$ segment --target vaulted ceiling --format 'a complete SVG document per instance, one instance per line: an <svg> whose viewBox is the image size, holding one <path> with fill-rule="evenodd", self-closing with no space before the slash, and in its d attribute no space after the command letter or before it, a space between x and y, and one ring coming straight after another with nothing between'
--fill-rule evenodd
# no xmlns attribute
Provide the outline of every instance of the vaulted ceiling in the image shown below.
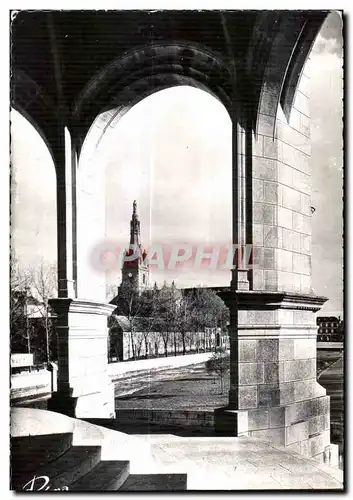
<svg viewBox="0 0 353 500"><path fill-rule="evenodd" d="M64 124L76 129L81 141L97 114L113 105L119 105L119 99L130 105L139 97L168 86L188 84L206 88L227 106L227 99L236 93L238 99L256 108L274 43L283 43L288 39L289 53L279 62L287 73L287 68L295 65L291 59L293 53L302 51L302 64L328 12L321 11L245 11L22 11L13 16L11 38L12 104L33 122L50 144L54 144L58 126ZM271 73L276 75L276 63ZM306 40L307 46L303 55Z"/></svg>

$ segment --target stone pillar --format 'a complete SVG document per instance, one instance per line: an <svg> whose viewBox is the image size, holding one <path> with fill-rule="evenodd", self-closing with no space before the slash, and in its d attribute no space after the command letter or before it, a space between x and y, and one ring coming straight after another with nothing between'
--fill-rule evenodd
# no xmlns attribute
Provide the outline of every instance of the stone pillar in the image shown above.
<svg viewBox="0 0 353 500"><path fill-rule="evenodd" d="M337 465L337 451L335 446L330 444L330 402L325 390L316 380L316 339L317 331L315 314L327 299L315 296L311 288L310 207L311 179L308 98L307 94L308 80L304 70L287 120L279 103L278 94L280 87L273 85L278 71L275 57L260 102L256 133L250 128L246 128L247 143L251 143L250 154L243 163L238 157L237 168L233 170L233 190L237 197L233 198L233 220L238 222L233 243L253 244L253 266L249 273L250 290L246 290L239 279L232 280L231 287L219 294L230 309L230 355L231 359L229 405L215 412L216 431L228 435L246 435L270 440L274 444L285 446L308 457L313 457ZM243 192L252 204L252 210L244 210L242 202ZM241 230L242 223L249 226L251 221L252 234ZM241 190L243 176L246 180L246 189Z"/></svg>
<svg viewBox="0 0 353 500"><path fill-rule="evenodd" d="M76 185L77 209L77 258L79 270L77 274L77 297L92 299L98 302L104 302L106 298L106 272L119 271L119 263L120 251L116 241L107 241L105 235L105 163L104 149L95 149L95 143L89 134L86 146L82 150L77 171Z"/></svg>
<svg viewBox="0 0 353 500"><path fill-rule="evenodd" d="M237 290L249 291L248 268L248 261L246 260L247 234L247 212L249 188L247 165L246 136L246 130L243 126L244 121L241 111L241 103L237 103L236 98L236 90L234 87L233 92L232 127L232 205L233 209L232 213L233 217L232 224L232 238L235 251L234 266L232 271L231 288L233 292L232 296L234 300L229 308L230 312L229 338L230 354L230 378L229 407L233 409L238 409L239 378L238 361L238 321ZM230 424L233 428L234 421Z"/></svg>
<svg viewBox="0 0 353 500"><path fill-rule="evenodd" d="M108 375L108 364L107 341L108 337L107 318L113 311L115 306L84 300L65 298L60 298L49 301L57 315L58 359L58 389L48 402L48 409L79 418L110 418L115 416L114 397L114 387Z"/></svg>
<svg viewBox="0 0 353 500"><path fill-rule="evenodd" d="M285 446L308 457L327 458L331 452L330 437L329 399L325 390L316 380L316 336L317 332L314 313L319 310L326 299L321 297L298 295L279 292L236 292L229 290L220 294L232 312L237 306L238 314L237 332L231 329L230 337L231 349L231 357L236 359L237 373L231 380L231 387L228 407L217 415L223 414L223 420L219 419L218 427L226 434L251 436L270 440L274 444Z"/></svg>
<svg viewBox="0 0 353 500"><path fill-rule="evenodd" d="M48 402L48 409L79 418L107 418L115 416L114 399L114 388L108 375L108 362L107 343L108 337L107 318L116 307L102 303L104 296L100 295L101 301L93 301L85 297L95 297L95 281L90 279L92 272L91 264L82 258L82 254L77 255L77 215L76 208L77 188L76 179L77 161L75 149L68 129L63 127L56 153L57 189L58 259L58 299L51 300L50 304L55 310L57 317L58 358L57 388ZM77 298L77 277L83 275L88 285L85 290L84 300ZM84 227L89 233L89 224L95 225L95 221L88 216L88 224Z"/></svg>

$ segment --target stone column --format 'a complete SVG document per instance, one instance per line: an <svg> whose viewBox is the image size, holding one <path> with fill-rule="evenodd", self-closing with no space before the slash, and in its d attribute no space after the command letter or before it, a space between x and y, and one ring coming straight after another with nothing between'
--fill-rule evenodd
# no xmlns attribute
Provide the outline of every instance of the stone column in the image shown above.
<svg viewBox="0 0 353 500"><path fill-rule="evenodd" d="M57 243L58 251L57 255L58 261L58 297L70 297L72 298L76 296L74 277L74 248L73 229L74 215L74 203L73 196L76 188L74 180L76 167L70 134L67 128L63 128L58 138L59 146L56 153L57 196Z"/></svg>
<svg viewBox="0 0 353 500"><path fill-rule="evenodd" d="M107 318L113 311L115 306L84 300L65 298L59 298L49 301L57 314L58 356L58 391L54 393L48 403L48 409L79 418L110 418L115 416L114 399L114 387L107 372L108 364L107 341L108 335Z"/></svg>
<svg viewBox="0 0 353 500"><path fill-rule="evenodd" d="M238 224L234 236L242 242L247 233L242 231L241 223L252 224L253 262L249 290L242 288L240 280L232 280L231 287L219 294L230 309L230 355L231 359L229 405L216 411L216 430L227 435L247 435L269 440L274 444L285 446L308 457L330 462L333 466L337 461L337 447L330 445L330 411L329 398L316 379L316 339L317 331L315 314L327 299L315 296L311 287L311 261L310 236L311 232L310 205L311 179L308 98L307 94L308 78L304 71L287 119L279 103L278 88L272 85L278 70L275 59L269 70L268 85L264 87L259 108L256 134L249 128L246 133L251 145L251 157L246 157L245 166L251 161L251 170L245 169L246 187L251 190L252 211L246 212L242 206L242 195L249 196L249 192L241 189L242 161L237 162L237 175L233 174L234 197L233 202L234 219Z"/></svg>
<svg viewBox="0 0 353 500"><path fill-rule="evenodd" d="M232 189L233 221L233 231L232 238L235 249L234 268L232 272L232 279L231 284L232 288L242 290L248 290L249 286L246 250L247 246L247 236L246 232L247 226L247 192L248 188L247 184L246 151L246 131L240 121L240 117L237 114L236 110L233 111L232 128Z"/></svg>
<svg viewBox="0 0 353 500"><path fill-rule="evenodd" d="M115 307L98 301L89 300L90 295L94 297L95 281L91 280L91 287L87 286L84 300L77 298L77 276L84 274L88 284L92 268L77 255L76 244L77 240L76 183L76 173L77 165L75 149L72 143L69 131L65 128L59 139L59 146L56 156L57 185L58 257L59 298L50 300L50 304L57 314L58 362L57 388L48 402L48 409L79 418L109 418L115 416L114 401L114 389L108 374L108 364L107 341L108 335L107 318L113 311Z"/></svg>
<svg viewBox="0 0 353 500"><path fill-rule="evenodd" d="M229 340L230 350L230 377L229 408L238 409L238 403L239 374L238 365L238 321L237 290L249 290L247 251L247 209L249 184L248 179L246 149L246 131L242 125L241 108L236 102L234 97L233 105L232 120L232 195L233 219L232 223L233 227L232 236L235 253L235 257L233 263L234 267L232 273L231 288L234 292L232 296L234 300L231 305L230 310Z"/></svg>

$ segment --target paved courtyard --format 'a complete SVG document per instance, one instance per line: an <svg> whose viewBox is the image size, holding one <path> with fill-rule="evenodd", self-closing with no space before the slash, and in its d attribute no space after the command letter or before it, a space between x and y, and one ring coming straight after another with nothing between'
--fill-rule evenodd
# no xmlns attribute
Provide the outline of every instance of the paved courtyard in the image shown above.
<svg viewBox="0 0 353 500"><path fill-rule="evenodd" d="M159 372L134 373L131 377L127 374L126 378L116 381L115 387L116 403L116 408L161 409L179 409L208 410L227 405L228 401L229 381L229 374L224 377L224 385L223 394L221 394L219 377L207 374L204 362L194 365L170 368ZM318 351L317 372L323 382L329 379L342 380L343 374L342 359L342 353Z"/></svg>
<svg viewBox="0 0 353 500"><path fill-rule="evenodd" d="M163 409L192 409L211 410L218 407L225 406L228 402L229 377L225 377L223 394L221 394L220 382L219 378L208 375L203 364L171 369L165 372L145 374L138 376L130 380L127 388L125 382L116 382L116 408Z"/></svg>
<svg viewBox="0 0 353 500"><path fill-rule="evenodd" d="M313 459L309 459L281 447L274 447L270 443L250 438L190 437L179 437L171 435L144 435L139 437L150 444L156 470L165 473L187 472L188 476L187 485L187 490L261 490L304 489L342 489L343 475L342 471L317 462Z"/></svg>

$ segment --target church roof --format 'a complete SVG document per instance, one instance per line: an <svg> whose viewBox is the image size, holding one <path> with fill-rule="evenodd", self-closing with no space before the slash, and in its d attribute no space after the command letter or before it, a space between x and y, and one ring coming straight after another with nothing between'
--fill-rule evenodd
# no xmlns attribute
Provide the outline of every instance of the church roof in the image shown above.
<svg viewBox="0 0 353 500"><path fill-rule="evenodd" d="M131 331L130 322L128 318L128 317L121 315L113 315L113 316L115 320L118 324L123 332L129 332ZM142 327L143 321L144 318L139 317L135 316L134 319L135 329L137 328L138 330L139 326L139 320L141 320L141 322L140 326Z"/></svg>
<svg viewBox="0 0 353 500"><path fill-rule="evenodd" d="M116 321L124 333L125 332L129 332L130 330L130 323L127 317L119 315L120 316L114 315L114 317Z"/></svg>

